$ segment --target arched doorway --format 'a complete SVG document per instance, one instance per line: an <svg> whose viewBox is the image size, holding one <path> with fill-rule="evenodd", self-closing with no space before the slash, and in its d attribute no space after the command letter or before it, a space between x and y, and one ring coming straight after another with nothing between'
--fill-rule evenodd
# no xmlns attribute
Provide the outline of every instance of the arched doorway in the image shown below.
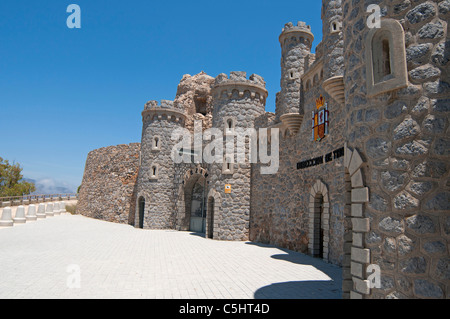
<svg viewBox="0 0 450 319"><path fill-rule="evenodd" d="M202 233L206 233L206 208L207 204L206 200L207 180L208 175L207 170L198 165L197 167L187 170L184 176L183 181L179 188L176 209L176 213L175 228L182 231L190 231Z"/></svg>
<svg viewBox="0 0 450 319"><path fill-rule="evenodd" d="M144 222L145 204L145 198L141 196L138 201L139 219L139 223L138 227L142 229L144 228Z"/></svg>
<svg viewBox="0 0 450 319"><path fill-rule="evenodd" d="M206 223L205 195L206 187L204 178L198 178L196 182L194 183L190 192L190 225L189 230L195 232L201 233L205 233ZM185 197L188 198L189 196Z"/></svg>
<svg viewBox="0 0 450 319"><path fill-rule="evenodd" d="M310 219L309 230L309 238L310 240L308 246L309 254L315 257L322 258L328 262L329 244L329 208L330 206L327 186L318 179L311 189L311 200L309 206L309 215Z"/></svg>
<svg viewBox="0 0 450 319"><path fill-rule="evenodd" d="M323 210L324 198L322 194L318 193L315 198L314 221L314 230L313 234L314 242L313 256L315 257L322 258L324 251L324 238L323 215Z"/></svg>

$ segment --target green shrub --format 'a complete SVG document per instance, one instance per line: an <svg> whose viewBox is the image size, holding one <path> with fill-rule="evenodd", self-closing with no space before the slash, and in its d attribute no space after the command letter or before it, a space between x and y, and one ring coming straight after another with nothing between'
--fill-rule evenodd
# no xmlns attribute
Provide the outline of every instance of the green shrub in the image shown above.
<svg viewBox="0 0 450 319"><path fill-rule="evenodd" d="M76 214L76 209L77 205L75 204L71 205L66 205L66 211L71 214L73 215Z"/></svg>

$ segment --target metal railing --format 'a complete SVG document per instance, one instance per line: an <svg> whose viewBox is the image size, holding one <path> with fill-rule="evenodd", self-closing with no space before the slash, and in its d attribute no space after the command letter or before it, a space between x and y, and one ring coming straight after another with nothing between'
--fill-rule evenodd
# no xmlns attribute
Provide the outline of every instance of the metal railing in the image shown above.
<svg viewBox="0 0 450 319"><path fill-rule="evenodd" d="M28 195L8 197L0 197L0 207L18 206L38 203L58 201L69 200L78 200L78 194L74 193L70 193L68 194L56 194L34 195Z"/></svg>

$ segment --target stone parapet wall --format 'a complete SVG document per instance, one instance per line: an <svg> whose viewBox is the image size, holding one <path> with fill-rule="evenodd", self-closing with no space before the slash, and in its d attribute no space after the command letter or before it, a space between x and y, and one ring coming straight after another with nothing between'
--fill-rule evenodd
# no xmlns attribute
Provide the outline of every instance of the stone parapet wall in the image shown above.
<svg viewBox="0 0 450 319"><path fill-rule="evenodd" d="M135 185L139 169L140 143L133 143L128 145L121 145L102 148L92 151L88 154L82 183L80 190L77 208L77 212L85 216L112 222L127 224L134 224L135 197Z"/></svg>

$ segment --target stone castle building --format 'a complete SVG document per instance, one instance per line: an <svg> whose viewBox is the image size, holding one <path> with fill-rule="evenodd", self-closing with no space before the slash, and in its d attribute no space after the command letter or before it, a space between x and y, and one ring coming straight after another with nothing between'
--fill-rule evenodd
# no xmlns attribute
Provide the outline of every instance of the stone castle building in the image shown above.
<svg viewBox="0 0 450 319"><path fill-rule="evenodd" d="M281 49L281 91L276 94L276 113L265 112L265 104L268 94L262 76L237 72L211 77L204 73L182 77L174 101L147 102L142 113L143 126L141 143L106 147L89 153L77 208L81 214L113 222L128 223L138 228L203 232L206 238L217 240L247 240L271 244L312 255L343 267L343 298L450 298L449 246L450 240L449 120L450 102L449 38L448 29L450 1L377 0L381 18L378 25L368 1L340 0L322 0L323 39L312 54L313 30L303 22L286 24L279 38ZM199 132L218 127L224 134L224 143L233 143L235 131L249 129L279 129L279 166L276 174L261 174L266 163L238 162L236 152L217 163L207 164L198 157L206 143L193 141L191 149L177 149L173 131ZM373 285L371 274L375 264L381 271L381 285ZM173 149L191 159L190 163L175 163ZM271 139L268 147L278 141Z"/></svg>

